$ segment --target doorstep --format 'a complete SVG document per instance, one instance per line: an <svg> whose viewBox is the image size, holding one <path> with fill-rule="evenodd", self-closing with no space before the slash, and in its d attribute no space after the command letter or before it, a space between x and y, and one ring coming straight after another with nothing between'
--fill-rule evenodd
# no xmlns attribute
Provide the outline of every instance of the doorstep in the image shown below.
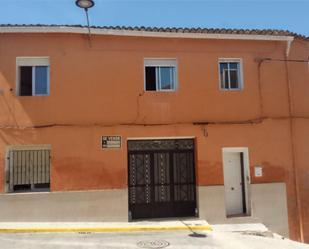
<svg viewBox="0 0 309 249"><path fill-rule="evenodd" d="M213 224L212 226L212 230L216 232L241 232L254 231L265 232L269 231L267 227L264 224L260 223L240 223L236 224Z"/></svg>

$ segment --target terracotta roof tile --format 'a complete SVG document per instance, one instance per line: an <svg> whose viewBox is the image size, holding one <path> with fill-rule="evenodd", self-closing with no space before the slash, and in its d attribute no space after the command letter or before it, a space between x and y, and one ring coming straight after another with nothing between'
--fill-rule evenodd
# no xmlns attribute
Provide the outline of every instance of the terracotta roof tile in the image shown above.
<svg viewBox="0 0 309 249"><path fill-rule="evenodd" d="M126 26L91 26L91 28L100 29L120 30L129 31L140 31L157 32L180 33L191 33L222 34L234 34L257 35L262 35L285 36L292 36L300 39L309 41L309 37L286 30L268 29L230 29L220 28L222 29L214 28L199 28L201 27L194 28L158 27L146 27L142 26L138 27ZM77 27L82 28L87 27L80 25L56 25L50 24L52 25L38 24L0 24L0 27Z"/></svg>

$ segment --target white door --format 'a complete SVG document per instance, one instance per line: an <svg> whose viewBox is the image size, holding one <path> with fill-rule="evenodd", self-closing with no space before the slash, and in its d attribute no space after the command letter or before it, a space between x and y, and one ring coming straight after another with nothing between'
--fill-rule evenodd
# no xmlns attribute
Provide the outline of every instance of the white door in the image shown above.
<svg viewBox="0 0 309 249"><path fill-rule="evenodd" d="M245 198L243 189L242 184L243 184L242 179L242 169L241 154L238 152L224 152L223 156L224 174L225 199L226 207L226 212L227 216L234 215L243 214L244 212L243 198Z"/></svg>

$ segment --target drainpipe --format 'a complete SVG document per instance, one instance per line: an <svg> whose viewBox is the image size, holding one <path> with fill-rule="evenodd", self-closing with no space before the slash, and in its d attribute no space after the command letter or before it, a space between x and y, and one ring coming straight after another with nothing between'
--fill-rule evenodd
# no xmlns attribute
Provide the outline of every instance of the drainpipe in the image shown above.
<svg viewBox="0 0 309 249"><path fill-rule="evenodd" d="M264 111L263 98L262 92L261 79L261 70L262 64L268 59L256 59L256 60L258 64L258 86L259 102L259 111L260 113L259 118L263 119L264 115Z"/></svg>
<svg viewBox="0 0 309 249"><path fill-rule="evenodd" d="M304 242L303 225L302 209L301 204L300 196L299 183L298 171L296 166L295 153L294 135L293 114L292 89L289 74L289 70L288 59L290 51L291 46L293 39L287 41L287 44L285 54L285 65L286 79L288 95L288 108L289 122L290 134L291 146L292 162L294 181L295 184L296 202L298 217L298 218L300 237L301 242Z"/></svg>

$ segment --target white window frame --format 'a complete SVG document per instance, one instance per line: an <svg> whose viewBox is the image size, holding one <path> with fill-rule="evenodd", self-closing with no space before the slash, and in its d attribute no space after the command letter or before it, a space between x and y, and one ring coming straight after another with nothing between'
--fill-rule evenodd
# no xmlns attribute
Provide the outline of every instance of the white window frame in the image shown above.
<svg viewBox="0 0 309 249"><path fill-rule="evenodd" d="M144 69L143 67L144 73L144 91L148 92L152 92L148 90L146 90L146 67L172 67L174 68L173 72L174 72L173 76L174 80L174 88L172 89L162 89L160 85L160 69L158 72L156 69L156 91L152 91L155 92L173 92L177 91L178 87L178 67L177 60L175 59L154 58L153 58L145 58L144 61Z"/></svg>
<svg viewBox="0 0 309 249"><path fill-rule="evenodd" d="M244 89L243 74L243 59L241 58L219 58L218 62L218 66L219 84L219 89L223 91L239 91ZM228 89L224 88L222 88L221 76L220 69L220 63L238 63L239 65L238 80L239 80L238 84L238 88L231 88L230 85L230 76L229 77L229 87ZM230 73L229 66L228 67L228 75L230 75Z"/></svg>
<svg viewBox="0 0 309 249"><path fill-rule="evenodd" d="M32 66L32 95L27 97L36 96L49 96L50 94L50 66L49 57L17 57L16 60L16 94L17 96L26 97L20 95L20 72L19 68L23 66ZM47 94L36 94L35 91L36 87L35 86L35 67L39 67L37 66L47 66Z"/></svg>

